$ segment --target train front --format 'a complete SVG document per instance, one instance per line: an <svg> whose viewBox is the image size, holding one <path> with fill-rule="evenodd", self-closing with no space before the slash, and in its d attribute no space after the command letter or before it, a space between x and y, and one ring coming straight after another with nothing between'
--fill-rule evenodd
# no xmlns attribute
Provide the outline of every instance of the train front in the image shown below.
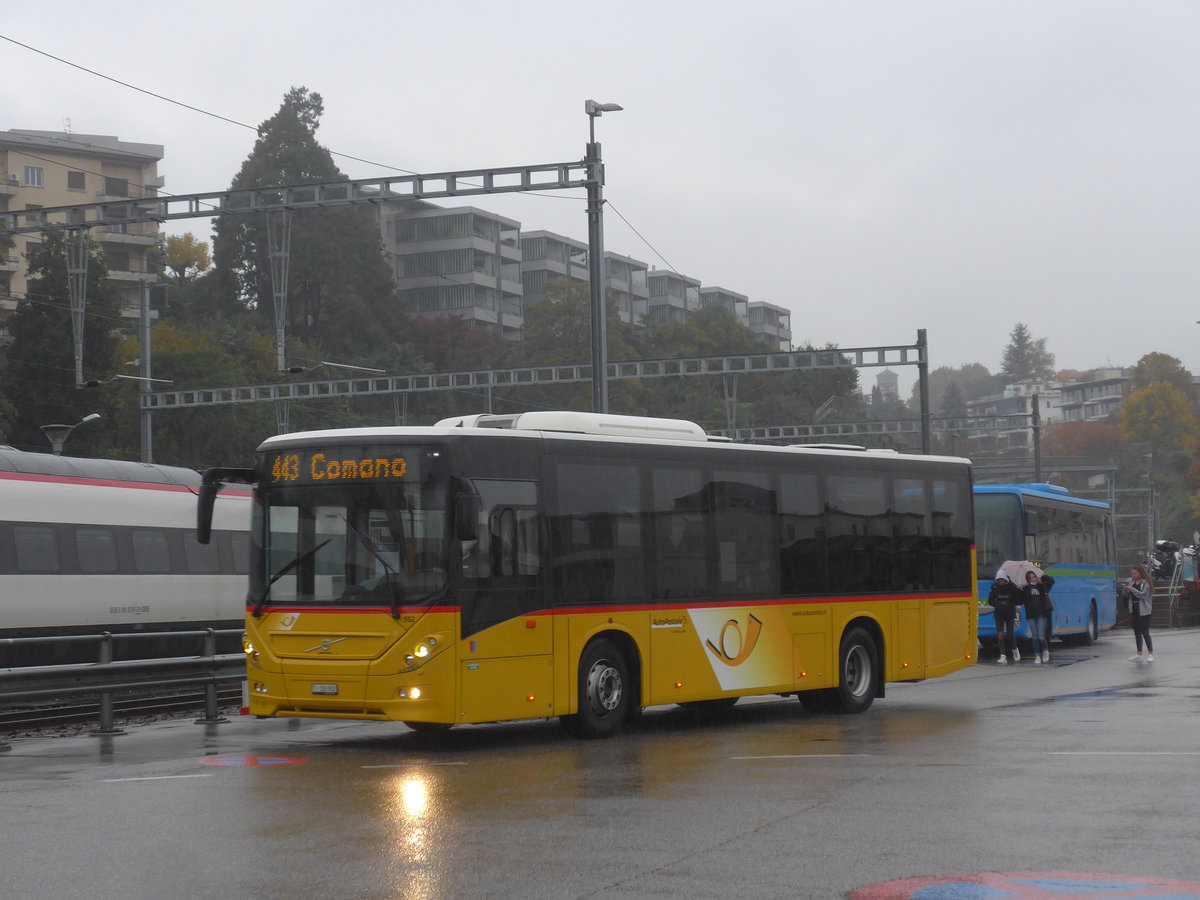
<svg viewBox="0 0 1200 900"><path fill-rule="evenodd" d="M451 540L451 497L445 447L428 443L364 443L342 433L274 437L260 447L252 531L252 571L247 606L245 647L248 665L249 711L252 715L363 718L451 724L454 720L454 646L458 631L458 608L451 600L452 562L461 563L462 540Z"/></svg>

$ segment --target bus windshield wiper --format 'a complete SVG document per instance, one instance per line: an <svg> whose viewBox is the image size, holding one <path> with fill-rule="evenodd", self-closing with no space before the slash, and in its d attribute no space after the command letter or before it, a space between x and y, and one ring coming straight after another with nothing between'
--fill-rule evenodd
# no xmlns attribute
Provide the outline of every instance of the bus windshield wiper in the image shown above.
<svg viewBox="0 0 1200 900"><path fill-rule="evenodd" d="M341 517L350 531L354 534L373 557L383 566L385 573L385 580L388 585L390 610L392 618L398 620L400 616L396 584L398 580L398 573L391 567L383 556L375 549L370 540L357 529L343 514Z"/></svg>
<svg viewBox="0 0 1200 900"><path fill-rule="evenodd" d="M260 617L262 609L270 593L271 587L281 578L293 570L303 562L313 556L333 539L327 539L309 550L297 556L286 564L269 579L255 605L251 615L256 618Z"/></svg>

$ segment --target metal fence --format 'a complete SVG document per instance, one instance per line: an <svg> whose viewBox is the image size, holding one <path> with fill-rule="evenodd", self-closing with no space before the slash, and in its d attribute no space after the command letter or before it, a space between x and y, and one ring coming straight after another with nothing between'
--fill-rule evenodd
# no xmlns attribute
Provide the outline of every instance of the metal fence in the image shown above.
<svg viewBox="0 0 1200 900"><path fill-rule="evenodd" d="M36 701L69 697L94 696L99 698L99 726L95 734L115 734L113 698L115 694L146 694L177 687L202 687L205 692L205 716L199 722L220 722L217 693L219 684L245 679L245 657L243 653L217 654L218 637L241 634L241 629L206 629L194 631L150 632L0 639L0 646L22 648L69 643L91 643L96 645L95 662L60 665L25 666L0 669L0 702ZM114 660L114 645L128 640L197 638L199 655L149 659ZM0 749L10 749L1 742Z"/></svg>

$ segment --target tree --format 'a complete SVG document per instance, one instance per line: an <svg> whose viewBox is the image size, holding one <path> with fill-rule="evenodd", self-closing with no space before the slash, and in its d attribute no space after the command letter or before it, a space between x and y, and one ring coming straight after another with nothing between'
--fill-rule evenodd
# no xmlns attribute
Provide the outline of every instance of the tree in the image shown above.
<svg viewBox="0 0 1200 900"><path fill-rule="evenodd" d="M12 342L7 355L4 384L17 409L6 442L30 450L47 450L47 442L39 427L46 424L71 424L96 411L103 418L72 437L70 451L77 455L100 455L118 444L118 422L112 417L120 395L108 389L77 390L74 337L68 282L66 243L62 232L43 232L40 245L28 253L29 275L27 293L8 323ZM85 378L103 378L113 373L122 299L109 282L103 254L89 240L85 291L86 301L83 332L83 369ZM131 436L122 428L121 441L136 444L136 428Z"/></svg>
<svg viewBox="0 0 1200 900"><path fill-rule="evenodd" d="M407 322L396 299L391 274L381 252L375 212L364 205L327 209L301 209L292 211L286 302L287 335L320 348L320 358L365 365L380 360L405 334ZM328 151L317 143L315 136L324 107L321 96L302 87L289 89L277 113L260 125L254 149L232 182L233 190L345 180ZM214 225L214 256L223 291L256 312L263 327L275 330L275 310L269 229L282 227L282 214L269 213L265 216L225 215Z"/></svg>
<svg viewBox="0 0 1200 900"><path fill-rule="evenodd" d="M1012 332L1002 360L1001 371L1006 383L1031 380L1037 381L1046 380L1054 375L1054 355L1046 349L1046 338L1033 339L1027 327L1022 323L1017 323Z"/></svg>
<svg viewBox="0 0 1200 900"><path fill-rule="evenodd" d="M1120 431L1124 440L1131 443L1148 442L1156 453L1185 449L1189 441L1200 438L1200 424L1194 406L1185 393L1173 384L1160 381L1128 393L1120 410Z"/></svg>
<svg viewBox="0 0 1200 900"><path fill-rule="evenodd" d="M965 417L967 413L966 402L957 382L952 382L943 395L938 410L939 417L948 419Z"/></svg>
<svg viewBox="0 0 1200 900"><path fill-rule="evenodd" d="M931 371L928 375L930 411L937 411L941 409L944 397L951 385L956 385L964 403L997 393L1003 388L1004 380L1002 376L992 374L983 364L971 363L958 367L941 366ZM908 404L912 411L920 412L919 382L914 382Z"/></svg>
<svg viewBox="0 0 1200 900"><path fill-rule="evenodd" d="M1177 358L1162 353L1152 352L1142 357L1132 371L1128 384L1129 390L1137 390L1161 382L1171 384L1183 391L1186 396L1192 396L1194 391L1192 375Z"/></svg>
<svg viewBox="0 0 1200 900"><path fill-rule="evenodd" d="M165 240L165 266L172 274L177 285L181 285L193 279L210 268L211 260L207 243L199 241L190 232L182 235L170 235Z"/></svg>

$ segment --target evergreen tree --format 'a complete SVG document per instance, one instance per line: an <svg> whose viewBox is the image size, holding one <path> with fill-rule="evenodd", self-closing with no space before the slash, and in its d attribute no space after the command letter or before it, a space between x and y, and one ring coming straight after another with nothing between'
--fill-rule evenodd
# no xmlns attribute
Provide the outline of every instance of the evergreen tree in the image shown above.
<svg viewBox="0 0 1200 900"><path fill-rule="evenodd" d="M406 333L406 317L400 312L390 272L383 258L374 210L361 205L328 209L293 209L287 284L287 336L319 347L321 357L351 364L370 365L383 359L391 347ZM301 86L287 92L278 112L259 126L255 147L232 182L231 190L250 189L345 180L329 153L314 138L323 110L323 98ZM277 214L258 216L231 214L220 217L214 227L214 256L223 291L260 315L262 327L274 332L275 310L270 258L269 218L279 223Z"/></svg>
<svg viewBox="0 0 1200 900"><path fill-rule="evenodd" d="M63 232L43 233L40 246L28 254L29 278L26 298L20 301L8 324L12 342L8 350L5 369L5 386L17 406L6 442L27 450L49 450L49 445L39 426L50 424L73 424L95 411L103 418L72 434L68 453L75 455L109 455L116 444L137 447L136 421L114 421L114 412L121 408L120 382L104 388L78 388L76 384L75 350L68 280L66 244ZM83 367L85 379L102 379L113 374L122 300L109 281L103 255L89 240L85 295L86 299L83 334Z"/></svg>
<svg viewBox="0 0 1200 900"><path fill-rule="evenodd" d="M942 397L938 410L938 416L946 419L961 418L967 416L967 405L957 382L952 382L947 388Z"/></svg>
<svg viewBox="0 0 1200 900"><path fill-rule="evenodd" d="M1047 380L1054 375L1054 355L1046 349L1046 338L1033 339L1029 330L1023 323L1017 323L1010 335L1009 342L1004 352L1001 368L1006 383L1029 380Z"/></svg>

